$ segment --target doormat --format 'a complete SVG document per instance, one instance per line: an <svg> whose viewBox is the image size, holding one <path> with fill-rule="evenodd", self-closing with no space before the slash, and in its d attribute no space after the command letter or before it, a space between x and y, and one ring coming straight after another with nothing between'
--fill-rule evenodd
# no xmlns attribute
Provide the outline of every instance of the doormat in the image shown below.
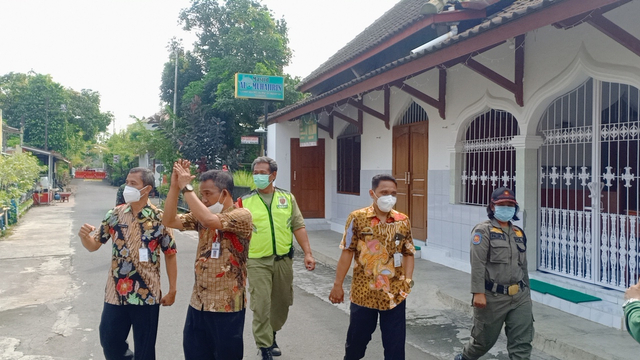
<svg viewBox="0 0 640 360"><path fill-rule="evenodd" d="M602 299L591 295L574 290L564 288L534 279L530 279L530 284L531 290L546 294L552 295L559 298L576 303L595 301L601 301Z"/></svg>

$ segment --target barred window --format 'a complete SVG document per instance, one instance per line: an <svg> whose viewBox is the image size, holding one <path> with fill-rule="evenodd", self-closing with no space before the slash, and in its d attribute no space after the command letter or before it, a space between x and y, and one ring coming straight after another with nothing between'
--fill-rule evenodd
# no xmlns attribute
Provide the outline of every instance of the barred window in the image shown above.
<svg viewBox="0 0 640 360"><path fill-rule="evenodd" d="M337 171L338 179L338 193L355 194L360 195L360 189L361 152L361 137L357 125L349 124L337 139L337 157L338 167Z"/></svg>
<svg viewBox="0 0 640 360"><path fill-rule="evenodd" d="M510 142L519 131L517 120L510 113L493 109L477 117L472 121L467 129L465 138L463 142L464 164L460 179L462 186L462 203L473 205L487 205L494 189L504 186L511 188L515 193L515 150Z"/></svg>

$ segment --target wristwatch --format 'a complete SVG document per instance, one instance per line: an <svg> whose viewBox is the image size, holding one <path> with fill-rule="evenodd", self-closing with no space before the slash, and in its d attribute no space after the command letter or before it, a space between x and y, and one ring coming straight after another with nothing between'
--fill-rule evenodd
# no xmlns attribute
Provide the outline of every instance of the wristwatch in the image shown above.
<svg viewBox="0 0 640 360"><path fill-rule="evenodd" d="M408 278L404 280L408 283L408 284L411 289L414 285L414 281L411 279Z"/></svg>
<svg viewBox="0 0 640 360"><path fill-rule="evenodd" d="M624 302L622 306L624 307L622 308L624 308L631 303L640 301L640 299L636 298L630 298L628 299Z"/></svg>
<svg viewBox="0 0 640 360"><path fill-rule="evenodd" d="M184 195L185 192L190 192L194 191L194 189L192 185L190 184L188 184L184 186L181 191Z"/></svg>

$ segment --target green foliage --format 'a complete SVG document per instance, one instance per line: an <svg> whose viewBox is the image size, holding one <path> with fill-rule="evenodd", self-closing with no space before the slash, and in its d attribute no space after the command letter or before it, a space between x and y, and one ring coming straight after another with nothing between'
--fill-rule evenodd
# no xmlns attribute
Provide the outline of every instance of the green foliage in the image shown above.
<svg viewBox="0 0 640 360"><path fill-rule="evenodd" d="M233 174L234 186L249 187L252 191L256 188L255 184L253 180L253 175L251 172L244 170L240 170L233 172Z"/></svg>
<svg viewBox="0 0 640 360"><path fill-rule="evenodd" d="M136 151L135 146L131 137L131 125L127 130L113 135L106 142L106 147L102 150L103 160L110 179L110 183L115 186L118 186L125 182L127 174L131 168L138 166L138 154ZM118 162L115 161L114 155L118 155Z"/></svg>
<svg viewBox="0 0 640 360"><path fill-rule="evenodd" d="M84 89L79 92L69 88L64 88L61 84L54 82L51 76L29 72L28 74L14 73L9 73L0 77L0 106L3 110L3 115L9 126L19 128L24 124L24 143L39 148L45 148L46 143L48 150L53 150L68 158L81 158L88 143L94 142L97 134L105 131L113 119L113 114L100 111L100 93L90 90Z"/></svg>
<svg viewBox="0 0 640 360"><path fill-rule="evenodd" d="M134 153L142 155L148 152L152 158L154 158L165 164L174 164L172 163L181 157L175 145L175 141L172 140L174 136L172 129L172 123L171 114L167 117L160 114L156 114L148 119L137 120L136 123L129 126L130 137L134 151ZM152 122L158 126L153 130L147 129L143 123L143 120Z"/></svg>
<svg viewBox="0 0 640 360"><path fill-rule="evenodd" d="M39 165L36 157L26 153L21 153L10 156L0 156L0 205L8 205L11 199L17 199L33 187L35 181L38 177L41 171L45 171L46 167Z"/></svg>
<svg viewBox="0 0 640 360"><path fill-rule="evenodd" d="M275 20L267 7L254 0L226 0L222 6L217 0L192 0L191 6L181 11L180 20L186 30L195 32L199 36L192 51L178 57L178 106L175 131L171 131L170 138L186 158L194 162L204 158L208 168L220 168L221 164L226 164L234 171L241 162L251 161L258 155L259 147L240 144L240 137L246 135L255 135L254 130L259 127L257 120L264 115L264 101L236 99L234 95L234 76L237 72L283 76L283 68L289 63L292 53L288 46L287 27L285 19ZM173 50L181 45L173 39L170 45L169 61L165 65L162 76L161 97L165 103L173 105L175 54ZM268 103L269 112L302 99L303 95L294 89L299 79L285 75L285 101Z"/></svg>
<svg viewBox="0 0 640 360"><path fill-rule="evenodd" d="M58 184L63 190L68 187L71 181L70 171L68 163L60 162L57 164L56 180Z"/></svg>

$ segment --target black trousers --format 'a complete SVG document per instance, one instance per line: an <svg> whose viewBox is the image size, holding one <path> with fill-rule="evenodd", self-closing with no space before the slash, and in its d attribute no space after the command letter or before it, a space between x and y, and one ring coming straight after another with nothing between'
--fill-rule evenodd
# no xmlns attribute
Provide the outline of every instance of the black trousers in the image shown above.
<svg viewBox="0 0 640 360"><path fill-rule="evenodd" d="M196 310L189 305L183 333L183 345L185 360L241 360L243 357L243 332L246 309L236 312L213 312Z"/></svg>
<svg viewBox="0 0 640 360"><path fill-rule="evenodd" d="M391 310L383 311L364 307L351 303L350 308L350 321L345 348L345 360L355 360L362 359L365 355L366 348L377 325L378 317L378 313L380 316L380 326L385 360L405 360L406 322L406 301L403 302Z"/></svg>
<svg viewBox="0 0 640 360"><path fill-rule="evenodd" d="M155 360L155 346L157 334L159 313L159 305L112 305L105 302L99 328L100 340L106 360L133 360L134 354L129 348L127 340L131 327L133 327L133 334L135 354L135 360Z"/></svg>

